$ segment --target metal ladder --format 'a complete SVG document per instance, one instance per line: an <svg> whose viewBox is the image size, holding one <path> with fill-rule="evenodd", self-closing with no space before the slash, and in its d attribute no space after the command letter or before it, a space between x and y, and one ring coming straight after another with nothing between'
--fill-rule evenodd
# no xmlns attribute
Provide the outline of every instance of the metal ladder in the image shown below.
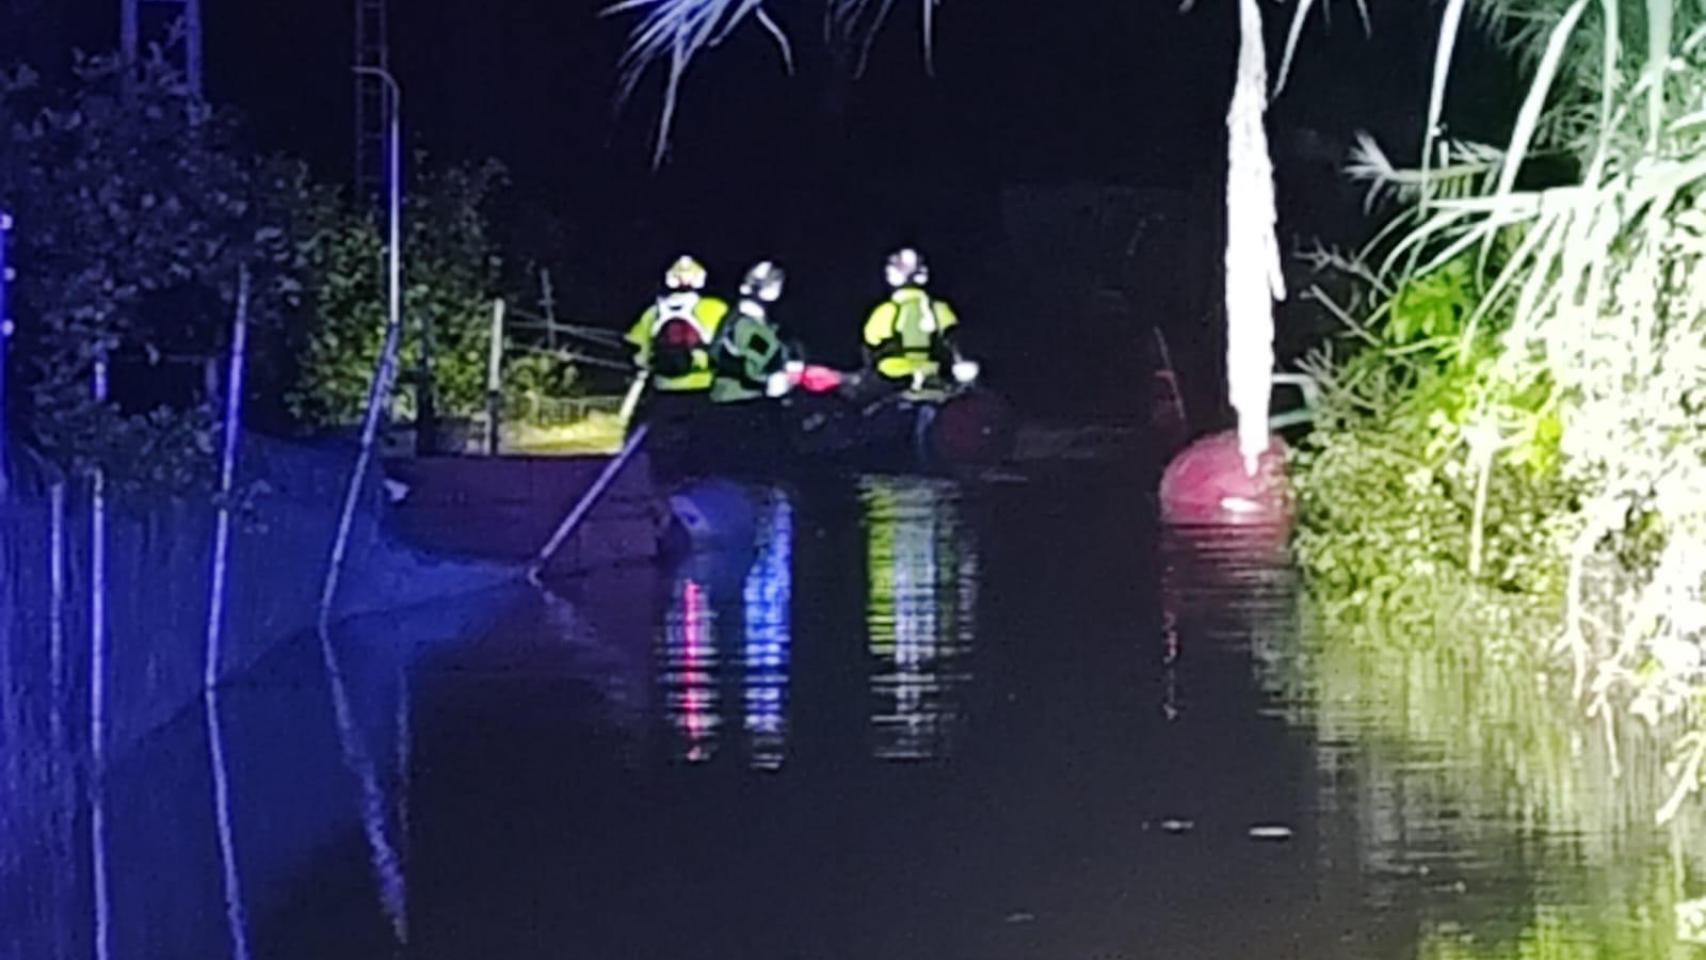
<svg viewBox="0 0 1706 960"><path fill-rule="evenodd" d="M120 0L120 51L127 65L134 67L149 47L158 46L183 73L191 92L199 98L204 90L204 51L201 0Z"/></svg>
<svg viewBox="0 0 1706 960"><path fill-rule="evenodd" d="M383 82L375 76L357 72L354 81L354 178L355 195L360 202L377 212L380 208L381 189L385 186L386 140L388 117L387 93ZM389 18L386 0L355 0L354 62L357 67L389 70Z"/></svg>

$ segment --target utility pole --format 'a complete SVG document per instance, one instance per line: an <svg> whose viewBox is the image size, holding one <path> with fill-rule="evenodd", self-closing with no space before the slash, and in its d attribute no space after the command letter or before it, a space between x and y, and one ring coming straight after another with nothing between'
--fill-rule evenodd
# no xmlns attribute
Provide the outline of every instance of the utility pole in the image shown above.
<svg viewBox="0 0 1706 960"><path fill-rule="evenodd" d="M182 71L191 93L200 99L204 92L204 51L201 0L120 0L120 52L131 77L149 47L158 46Z"/></svg>
<svg viewBox="0 0 1706 960"><path fill-rule="evenodd" d="M382 181L386 202L388 232L389 324L400 329L402 325L402 254L403 183L401 118L402 96L399 82L387 68L357 64L353 69L357 79L378 84L382 95L379 101L380 112L376 114L385 132L382 139L384 164ZM429 451L436 447L436 417L432 362L432 314L423 310L416 316L419 351L413 375L416 400L416 452ZM360 0L365 6L372 0Z"/></svg>
<svg viewBox="0 0 1706 960"><path fill-rule="evenodd" d="M357 200L377 211L380 207L380 192L385 182L386 125L386 88L379 75L389 71L389 24L387 0L355 0L354 60L357 70L354 82L354 187Z"/></svg>
<svg viewBox="0 0 1706 960"><path fill-rule="evenodd" d="M360 77L366 77L382 84L381 89L389 93L388 108L386 163L387 220L388 230L387 250L388 266L388 329L401 329L402 224L401 90L393 75L383 69L357 65L353 71Z"/></svg>

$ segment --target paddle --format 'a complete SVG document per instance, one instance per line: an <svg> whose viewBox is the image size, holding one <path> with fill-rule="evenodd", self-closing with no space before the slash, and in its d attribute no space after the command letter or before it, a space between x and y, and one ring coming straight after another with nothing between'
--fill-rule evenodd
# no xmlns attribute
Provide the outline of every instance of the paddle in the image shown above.
<svg viewBox="0 0 1706 960"><path fill-rule="evenodd" d="M540 574L562 545L580 524L593 506L602 496L645 441L650 429L650 423L642 423L629 437L621 450L606 466L592 485L564 518L536 558L528 573L529 579L536 584L540 583Z"/></svg>

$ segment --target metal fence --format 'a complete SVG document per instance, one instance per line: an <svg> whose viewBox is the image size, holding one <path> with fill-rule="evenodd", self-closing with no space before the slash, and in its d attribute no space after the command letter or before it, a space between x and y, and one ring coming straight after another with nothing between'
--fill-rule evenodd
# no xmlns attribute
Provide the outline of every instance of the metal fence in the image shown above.
<svg viewBox="0 0 1706 960"><path fill-rule="evenodd" d="M557 427L570 426L584 421L596 414L616 415L620 412L624 397L617 395L597 395L573 397L549 397L538 395L528 395L511 401L504 413L513 422L538 427Z"/></svg>

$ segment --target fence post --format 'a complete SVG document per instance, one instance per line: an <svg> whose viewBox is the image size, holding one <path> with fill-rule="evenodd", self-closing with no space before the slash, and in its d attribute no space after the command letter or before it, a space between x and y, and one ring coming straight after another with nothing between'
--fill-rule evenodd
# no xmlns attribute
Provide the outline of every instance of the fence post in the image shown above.
<svg viewBox="0 0 1706 960"><path fill-rule="evenodd" d="M322 631L329 628L335 599L366 471L372 458L396 366L401 332L400 324L393 322L387 325L386 334L369 388L357 455L348 483L319 604L319 623Z"/></svg>
<svg viewBox="0 0 1706 960"><path fill-rule="evenodd" d="M241 414L246 354L250 289L250 275L245 265L239 272L228 361L219 480L219 503L217 509L204 663L204 689L212 690L219 682L223 655L223 615L225 604L233 511L231 501L236 481L236 464L241 438Z"/></svg>
<svg viewBox="0 0 1706 960"><path fill-rule="evenodd" d="M436 385L433 353L434 341L434 322L431 312L423 310L419 315L417 331L420 339L416 376L416 405L415 444L417 456L439 454L438 427L438 416L436 410Z"/></svg>
<svg viewBox="0 0 1706 960"><path fill-rule="evenodd" d="M7 370L9 350L9 339L13 329L7 307L7 290L11 277L7 256L7 243L12 224L11 218L4 211L0 211L0 501L8 497L10 480L8 413L7 396Z"/></svg>
<svg viewBox="0 0 1706 960"><path fill-rule="evenodd" d="M500 418L502 394L502 369L505 311L505 301L501 298L494 301L487 376L487 424L486 451L489 456L498 456L500 443Z"/></svg>
<svg viewBox="0 0 1706 960"><path fill-rule="evenodd" d="M214 796L215 825L220 850L228 932L232 948L232 960L250 960L246 914L237 859L229 773L218 689L224 658L224 614L226 602L237 457L241 440L241 414L250 293L250 275L246 265L239 268L225 395L218 503L214 538L204 661L203 702Z"/></svg>
<svg viewBox="0 0 1706 960"><path fill-rule="evenodd" d="M541 297L540 304L546 322L547 338L547 346L554 351L558 348L554 292L549 268L542 268L541 273Z"/></svg>
<svg viewBox="0 0 1706 960"><path fill-rule="evenodd" d="M104 468L97 464L90 475L89 643L89 741L90 771L87 779L89 791L92 895L94 914L94 952L97 960L108 960L111 956L111 907L107 858L106 795L108 705L107 700L108 647L107 616L107 512ZM104 406L108 398L108 359L105 344L98 346L93 366L92 396L97 405Z"/></svg>

